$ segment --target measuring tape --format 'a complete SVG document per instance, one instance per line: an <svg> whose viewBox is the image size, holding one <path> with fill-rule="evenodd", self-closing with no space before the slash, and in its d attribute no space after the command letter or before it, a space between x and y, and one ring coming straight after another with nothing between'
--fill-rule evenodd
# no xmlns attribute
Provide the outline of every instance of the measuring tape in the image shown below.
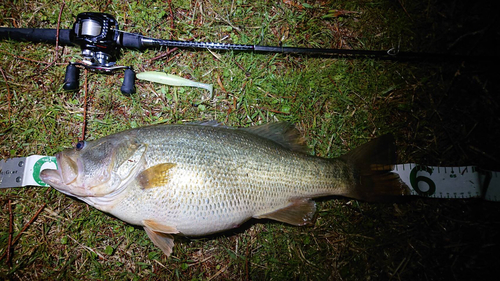
<svg viewBox="0 0 500 281"><path fill-rule="evenodd" d="M480 198L490 201L500 201L500 172L486 170L473 166L447 167L421 165L412 163L396 165L393 172L399 174L401 179L410 189L411 195L436 198Z"/></svg>
<svg viewBox="0 0 500 281"><path fill-rule="evenodd" d="M32 155L33 156L25 157L13 158L5 160L0 160L0 188L22 187L27 186L39 186L48 187L49 185L42 181L39 176L41 171L47 169L57 169L56 157L52 156Z"/></svg>
<svg viewBox="0 0 500 281"><path fill-rule="evenodd" d="M393 172L398 174L403 182L410 188L410 195L437 198L458 198L462 199L467 198L480 198L490 201L500 201L500 172L486 170L473 166L448 167L430 166L422 165L411 163L395 165ZM48 185L41 180L39 176L40 172L45 169L57 169L56 157L50 156L32 155L33 156L0 160L0 188L20 187L29 186L42 186L47 187Z"/></svg>

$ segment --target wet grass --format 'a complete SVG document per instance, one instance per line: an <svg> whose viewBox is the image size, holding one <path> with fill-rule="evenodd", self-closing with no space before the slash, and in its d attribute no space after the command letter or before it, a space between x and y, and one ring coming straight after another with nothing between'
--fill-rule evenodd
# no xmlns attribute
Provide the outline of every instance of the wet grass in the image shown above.
<svg viewBox="0 0 500 281"><path fill-rule="evenodd" d="M336 157L378 135L391 132L396 136L401 163L414 162L435 165L475 165L500 171L499 124L498 71L486 64L383 61L374 59L320 58L288 55L178 50L167 55L167 50L124 51L119 64L132 66L138 71L158 70L214 85L214 95L195 88L169 87L137 81L137 94L127 98L120 93L122 75L81 74L81 91L70 93L62 91L65 64L80 57L77 47L60 48L57 64L47 67L55 58L55 46L1 40L0 45L0 156L4 158L35 154L52 155L72 145L82 137L83 123L87 123L85 138L91 140L129 128L156 123L170 123L214 119L232 126L247 126L280 120L294 122L304 135L313 154L325 157ZM384 203L367 203L341 198L320 201L315 226L299 228L270 221L251 221L238 230L208 237L178 239L172 256L168 259L151 243L142 229L131 226L49 188L0 189L0 253L5 253L11 224L15 237L28 222L28 227L13 246L11 259L0 259L0 279L149 280L400 280L487 279L497 272L500 230L498 204L476 200L434 200L413 198L404 202ZM123 30L161 38L251 44L381 50L399 46L406 51L488 55L499 40L492 8L481 1L465 5L456 1L358 1L277 2L255 1L163 1L145 3L121 1L72 1L64 6L60 23L62 28L70 28L77 13L88 11L107 12L115 16ZM37 0L36 4L3 3L0 26L56 28L61 3ZM85 99L84 76L87 80L87 112L84 116ZM40 208L40 213L33 222L29 222Z"/></svg>

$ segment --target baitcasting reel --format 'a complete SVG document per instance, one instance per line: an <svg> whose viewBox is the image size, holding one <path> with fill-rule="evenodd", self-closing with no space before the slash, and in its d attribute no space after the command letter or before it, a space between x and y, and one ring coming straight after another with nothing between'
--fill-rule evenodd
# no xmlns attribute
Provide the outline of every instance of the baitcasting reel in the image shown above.
<svg viewBox="0 0 500 281"><path fill-rule="evenodd" d="M79 70L78 66L100 73L112 73L116 71L124 69L125 74L121 90L122 94L129 95L135 93L135 74L131 66L117 66L116 62L120 55L120 50L121 46L120 41L120 32L118 32L118 24L114 17L105 13L96 13L86 12L78 15L69 35L72 43L81 46L83 61L79 63L72 62L67 66L65 76L63 88L70 91L79 89Z"/></svg>

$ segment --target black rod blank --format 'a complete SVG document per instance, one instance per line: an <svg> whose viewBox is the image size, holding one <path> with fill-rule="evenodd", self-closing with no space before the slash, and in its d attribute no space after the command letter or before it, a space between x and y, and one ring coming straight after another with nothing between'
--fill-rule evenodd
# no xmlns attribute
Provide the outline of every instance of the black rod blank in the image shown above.
<svg viewBox="0 0 500 281"><path fill-rule="evenodd" d="M157 39L143 36L139 34L129 33L115 30L118 34L116 44L123 48L136 49L141 49L162 47L169 47L201 49L224 50L267 53L301 54L314 56L341 57L364 57L395 60L415 60L438 61L457 61L466 60L483 62L487 61L492 62L498 62L499 56L470 56L432 53L400 52L394 49L382 51L343 49L313 48L249 45L221 43L171 40ZM21 41L49 43L55 44L57 29L10 28L0 28L0 39L11 39ZM75 45L71 37L72 29L59 29L59 45Z"/></svg>

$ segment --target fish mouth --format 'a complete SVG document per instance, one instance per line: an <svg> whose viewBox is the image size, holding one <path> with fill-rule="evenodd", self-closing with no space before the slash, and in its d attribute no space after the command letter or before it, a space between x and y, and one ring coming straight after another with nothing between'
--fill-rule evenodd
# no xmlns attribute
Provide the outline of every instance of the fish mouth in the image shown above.
<svg viewBox="0 0 500 281"><path fill-rule="evenodd" d="M40 172L40 177L42 181L51 186L59 190L60 189L65 185L62 181L62 177L61 177L59 169L55 170L56 169L45 169Z"/></svg>
<svg viewBox="0 0 500 281"><path fill-rule="evenodd" d="M46 169L41 171L40 176L41 180L59 191L69 195L74 195L75 189L73 185L76 181L78 176L78 166L77 162L62 153L56 153L57 169Z"/></svg>

